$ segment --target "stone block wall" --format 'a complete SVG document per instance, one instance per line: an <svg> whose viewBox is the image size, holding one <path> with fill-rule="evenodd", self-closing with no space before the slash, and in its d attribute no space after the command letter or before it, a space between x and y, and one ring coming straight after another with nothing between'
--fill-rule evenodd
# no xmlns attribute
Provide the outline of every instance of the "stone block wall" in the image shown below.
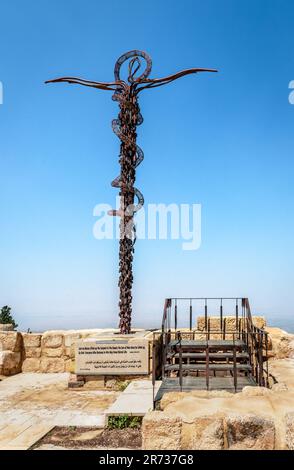
<svg viewBox="0 0 294 470"><path fill-rule="evenodd" d="M285 438L286 440L286 445L289 450L294 450L294 412L290 412L285 415L286 426Z"/></svg>
<svg viewBox="0 0 294 470"><path fill-rule="evenodd" d="M23 334L24 346L24 360L22 368L22 372L32 372L53 373L70 371L72 364L72 359L74 359L74 348L73 351L73 355L71 355L70 350L65 347L65 335L63 332L55 331L49 331L42 334Z"/></svg>
<svg viewBox="0 0 294 470"><path fill-rule="evenodd" d="M226 330L228 333L237 330L238 326L236 324L236 320L235 316L224 316L223 319L226 323ZM219 316L209 316L210 328L212 330L221 330L220 318ZM264 328L266 325L266 321L264 317L260 316L253 316L252 319L255 326L259 328ZM205 331L205 317L200 315L197 319L197 330L201 331Z"/></svg>
<svg viewBox="0 0 294 470"><path fill-rule="evenodd" d="M23 359L23 339L21 333L12 331L0 331L0 375L13 375L21 372L22 365Z"/></svg>
<svg viewBox="0 0 294 470"><path fill-rule="evenodd" d="M205 415L195 418L190 422L185 422L181 417L168 415L160 411L152 411L144 417L142 426L143 450L260 450L272 450L277 448L275 422L271 419L253 414L237 415L236 414L221 416L219 414L211 415ZM288 438L289 446L293 445L293 417L288 418Z"/></svg>
<svg viewBox="0 0 294 470"><path fill-rule="evenodd" d="M3 331L13 331L14 329L14 328L13 324L1 324L0 322L0 332Z"/></svg>
<svg viewBox="0 0 294 470"><path fill-rule="evenodd" d="M33 334L10 331L0 331L0 375L12 375L21 372L40 372L44 373L55 372L74 372L75 366L75 344L77 340L85 338L94 338L104 333L116 331L112 329L92 329L90 330L56 330L48 331L42 334L32 333ZM270 349L269 354L274 360L294 357L294 336L278 328L265 327L266 323L264 317L253 317L256 325L260 327L264 327L269 334ZM197 339L205 339L207 335L203 332L204 326L204 317L198 317ZM151 332L144 337L149 340L150 350L150 372L152 369L152 349L153 333ZM234 329L234 317L227 317L228 339L230 330ZM219 318L211 318L212 328L218 329ZM160 358L159 344L156 340L155 345L155 353L156 357ZM185 335L185 329L183 329L183 335ZM156 367L160 368L159 362ZM213 340L213 333L211 336Z"/></svg>
<svg viewBox="0 0 294 470"><path fill-rule="evenodd" d="M294 358L294 335L290 334L285 331L279 328L269 327L264 328L269 333L270 351L270 357L277 359Z"/></svg>
<svg viewBox="0 0 294 470"><path fill-rule="evenodd" d="M91 329L93 330L56 330L48 331L42 334L32 333L23 333L11 331L0 331L0 375L13 375L20 372L33 372L50 373L75 372L75 345L78 340L86 338L102 338L104 333L115 330ZM152 369L152 345L153 337L152 333L146 332L145 338L149 340L150 373ZM109 377L108 382L114 379ZM155 347L159 348L157 342Z"/></svg>

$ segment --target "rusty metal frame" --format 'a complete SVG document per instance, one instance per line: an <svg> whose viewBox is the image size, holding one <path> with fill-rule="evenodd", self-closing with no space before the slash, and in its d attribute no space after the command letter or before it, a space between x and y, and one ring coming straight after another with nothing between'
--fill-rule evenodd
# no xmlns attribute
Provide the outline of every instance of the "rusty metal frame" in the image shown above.
<svg viewBox="0 0 294 470"><path fill-rule="evenodd" d="M244 369L244 373L249 375L256 385L270 388L269 380L268 357L269 344L268 333L263 329L255 326L252 318L250 306L248 298L189 298L169 298L165 300L163 313L161 334L162 340L161 339L162 350L161 355L162 361L161 376L154 377L154 381L159 378L164 379L167 377L165 369L168 362L167 358L172 344L175 340L179 341L180 358L178 375L180 390L183 390L183 348L182 341L183 337L193 343L197 334L200 336L206 335L206 340L202 340L205 353L205 366L206 387L209 391L210 369L210 357L209 342L211 332L219 336L220 340L226 341L226 335L230 334L233 339L233 345L229 347L228 351L232 349L232 374L235 392L238 390L238 379L242 370L243 361L239 359L241 364L239 366L237 362L237 347L236 340L243 342L247 352L248 363L250 366L250 370ZM181 330L180 325L181 317L179 307L182 300L187 313L186 323L192 324L191 313L193 306L193 301L197 302L201 301L205 320L203 331ZM228 332L226 325L226 320L223 316L223 300L231 301L235 308L235 329ZM210 301L219 301L219 318L220 328L217 330L211 330L210 325L210 318L208 314L208 306ZM239 309L241 306L242 318L239 317ZM172 321L171 316L172 311L174 317ZM197 370L197 363L196 365L193 370Z"/></svg>

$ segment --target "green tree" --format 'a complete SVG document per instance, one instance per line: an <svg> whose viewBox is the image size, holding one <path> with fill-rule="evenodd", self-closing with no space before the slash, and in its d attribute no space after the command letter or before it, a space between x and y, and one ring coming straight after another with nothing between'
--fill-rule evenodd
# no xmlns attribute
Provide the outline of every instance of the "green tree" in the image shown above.
<svg viewBox="0 0 294 470"><path fill-rule="evenodd" d="M18 325L16 323L11 314L11 308L7 306L3 306L1 310L0 311L0 324L12 324L14 328L15 329L16 329Z"/></svg>

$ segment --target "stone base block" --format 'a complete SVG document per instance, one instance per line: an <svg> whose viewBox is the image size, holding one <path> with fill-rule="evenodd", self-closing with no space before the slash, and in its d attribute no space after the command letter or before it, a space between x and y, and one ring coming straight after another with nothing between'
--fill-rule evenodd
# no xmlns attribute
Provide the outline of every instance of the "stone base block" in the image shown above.
<svg viewBox="0 0 294 470"><path fill-rule="evenodd" d="M291 413L287 413L285 417L286 429L286 444L288 449L290 450L294 450L294 412L289 412Z"/></svg>
<svg viewBox="0 0 294 470"><path fill-rule="evenodd" d="M236 324L236 320L235 316L224 316L223 318L226 322L226 330L227 332L231 332L237 330L238 325ZM210 316L209 318L208 316L210 323L210 329L213 330L220 330L221 325L220 318L219 316ZM255 326L259 328L264 328L266 325L266 321L264 317L258 316L253 316L252 319ZM200 331L205 331L205 316L201 316L197 318L197 329Z"/></svg>
<svg viewBox="0 0 294 470"><path fill-rule="evenodd" d="M39 373L40 371L40 358L27 358L23 361L22 368L22 372L35 372Z"/></svg>
<svg viewBox="0 0 294 470"><path fill-rule="evenodd" d="M182 423L181 418L164 415L159 411L154 411L145 415L142 425L142 431L143 441L142 446L143 450L181 450L181 437Z"/></svg>
<svg viewBox="0 0 294 470"><path fill-rule="evenodd" d="M84 380L79 378L76 374L71 374L69 380L68 384L68 388L73 389L80 388L84 386L85 382Z"/></svg>
<svg viewBox="0 0 294 470"><path fill-rule="evenodd" d="M273 450L275 445L275 428L273 420L263 418L255 415L238 415L225 418L225 425L227 437L228 449L231 450Z"/></svg>
<svg viewBox="0 0 294 470"><path fill-rule="evenodd" d="M13 324L1 324L0 322L0 331L13 331L14 329L14 328Z"/></svg>
<svg viewBox="0 0 294 470"><path fill-rule="evenodd" d="M4 351L21 352L23 348L23 339L21 333L13 331L0 331L0 350Z"/></svg>
<svg viewBox="0 0 294 470"><path fill-rule="evenodd" d="M0 375L8 376L16 374L20 372L21 370L21 353L19 352L5 351L0 351Z"/></svg>
<svg viewBox="0 0 294 470"><path fill-rule="evenodd" d="M192 423L183 423L182 430L181 448L187 450L222 450L224 447L224 432L223 419L212 415L213 416L205 416L196 418Z"/></svg>

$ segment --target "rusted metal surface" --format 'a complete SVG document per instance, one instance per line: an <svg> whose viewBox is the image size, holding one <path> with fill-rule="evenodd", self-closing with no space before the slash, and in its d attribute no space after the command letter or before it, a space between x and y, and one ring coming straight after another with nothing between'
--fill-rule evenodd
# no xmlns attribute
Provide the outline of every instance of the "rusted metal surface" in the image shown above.
<svg viewBox="0 0 294 470"><path fill-rule="evenodd" d="M112 186L120 190L120 210L111 210L110 215L121 217L120 226L119 271L119 281L120 297L119 301L120 319L120 333L129 334L131 330L133 273L132 269L136 231L134 220L134 216L144 204L144 198L139 189L135 187L136 170L145 157L142 150L137 144L137 126L141 125L143 121L138 102L139 94L142 90L162 86L186 75L202 72L217 72L213 69L192 68L158 79L149 79L152 67L152 61L147 53L139 50L133 50L122 55L117 61L115 65L113 82L97 82L74 77L63 77L47 81L46 83L66 82L104 90L114 91L113 98L118 103L120 110L118 117L112 121L112 129L121 142L119 159L120 167L120 175L111 182ZM128 75L126 80L121 79L121 70L124 63L128 61ZM143 60L146 67L141 71Z"/></svg>

